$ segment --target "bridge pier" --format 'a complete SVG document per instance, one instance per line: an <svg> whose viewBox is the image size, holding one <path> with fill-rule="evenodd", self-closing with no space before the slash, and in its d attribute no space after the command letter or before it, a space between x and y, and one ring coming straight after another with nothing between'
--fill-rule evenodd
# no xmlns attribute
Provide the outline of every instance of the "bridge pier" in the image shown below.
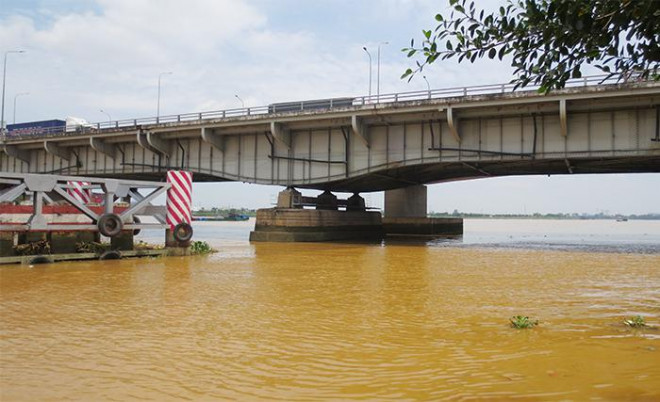
<svg viewBox="0 0 660 402"><path fill-rule="evenodd" d="M423 185L416 185L404 188L386 191L384 197L385 215L383 219L383 229L386 236L425 236L432 237L463 234L463 220L459 218L427 218L427 187Z"/></svg>
<svg viewBox="0 0 660 402"><path fill-rule="evenodd" d="M338 200L336 196L329 191L324 192L316 198L304 197L291 186L279 193L277 207L257 210L255 229L250 234L250 241L257 242L265 241L272 242L313 242L336 241L379 241L383 238L381 213L377 212L369 212L365 210L364 199L356 193L347 200ZM304 205L316 207L314 209L303 209ZM347 210L339 210L340 205L345 206Z"/></svg>

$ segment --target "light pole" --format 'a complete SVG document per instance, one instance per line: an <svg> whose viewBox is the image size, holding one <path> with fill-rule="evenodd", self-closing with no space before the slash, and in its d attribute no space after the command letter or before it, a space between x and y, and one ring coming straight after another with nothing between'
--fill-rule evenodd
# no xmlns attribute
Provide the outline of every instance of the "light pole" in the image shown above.
<svg viewBox="0 0 660 402"><path fill-rule="evenodd" d="M431 97L431 90L429 82L424 74L423 78L425 81L427 85L428 95L429 100Z"/></svg>
<svg viewBox="0 0 660 402"><path fill-rule="evenodd" d="M387 42L382 42L378 44L377 63L377 102L379 102L380 88L380 49L381 45L385 45L390 44Z"/></svg>
<svg viewBox="0 0 660 402"><path fill-rule="evenodd" d="M4 117L5 103L5 96L6 78L7 58L8 54L13 53L26 53L22 50L11 50L5 52L4 55L3 79L2 94L2 105L0 119L0 133L4 135L5 129L5 121Z"/></svg>
<svg viewBox="0 0 660 402"><path fill-rule="evenodd" d="M15 125L16 121L16 112L17 98L20 96L29 95L29 92L22 92L24 93L19 93L15 94L14 98L13 109L13 122Z"/></svg>
<svg viewBox="0 0 660 402"><path fill-rule="evenodd" d="M161 79L163 75L169 75L174 74L171 72L161 72L158 77L158 87L157 106L157 115L156 120L157 124L159 120L160 104L161 84Z"/></svg>
<svg viewBox="0 0 660 402"><path fill-rule="evenodd" d="M245 103L242 99L241 97L240 97L236 94L235 93L235 97L241 102L243 110L245 107Z"/></svg>
<svg viewBox="0 0 660 402"><path fill-rule="evenodd" d="M107 115L108 119L108 122L110 128L112 125L112 119L110 114L102 109L98 110L106 115Z"/></svg>
<svg viewBox="0 0 660 402"><path fill-rule="evenodd" d="M369 100L371 100L372 90L372 58L370 53L365 46L363 49L367 54L369 58Z"/></svg>

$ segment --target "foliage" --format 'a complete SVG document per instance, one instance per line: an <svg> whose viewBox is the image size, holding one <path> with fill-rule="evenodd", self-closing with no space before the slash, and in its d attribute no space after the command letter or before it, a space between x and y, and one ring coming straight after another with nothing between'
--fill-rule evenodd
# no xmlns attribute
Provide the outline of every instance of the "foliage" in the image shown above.
<svg viewBox="0 0 660 402"><path fill-rule="evenodd" d="M46 240L39 240L41 241L32 242L24 244L20 244L14 247L14 250L17 255L32 255L51 254L51 247L50 243Z"/></svg>
<svg viewBox="0 0 660 402"><path fill-rule="evenodd" d="M638 315L624 320L623 323L629 327L638 328L646 327L647 325L644 318L643 317Z"/></svg>
<svg viewBox="0 0 660 402"><path fill-rule="evenodd" d="M512 327L518 329L522 329L533 328L534 326L538 325L538 320L533 320L535 321L530 320L528 316L524 316L518 315L510 318L510 322Z"/></svg>
<svg viewBox="0 0 660 402"><path fill-rule="evenodd" d="M215 252L207 242L203 241L193 241L190 246L190 250L192 255L206 254L210 253Z"/></svg>
<svg viewBox="0 0 660 402"><path fill-rule="evenodd" d="M476 9L475 1L459 0L449 0L451 11L448 19L441 14L436 14L437 27L433 30L423 30L424 39L421 46L415 47L414 38L408 48L401 49L411 58L416 56L421 58L415 70L409 69L401 76L410 78L426 66L438 60L457 58L459 63L465 60L473 62L478 58L501 59L511 54L515 78L511 81L517 87L533 84L540 86L539 92L546 93L552 89L563 88L568 79L582 77L581 67L583 63L591 64L612 77L625 80L632 78L643 80L649 79L658 80L660 59L660 2L656 0L510 0L496 12L490 13Z"/></svg>
<svg viewBox="0 0 660 402"><path fill-rule="evenodd" d="M162 249L165 247L162 245L158 245L152 244L145 242L142 240L138 240L134 245L134 249L137 250L155 250Z"/></svg>
<svg viewBox="0 0 660 402"><path fill-rule="evenodd" d="M82 241L84 242L79 242L75 244L76 252L81 253L101 253L105 251L109 248L109 244L105 244L96 242L86 242Z"/></svg>

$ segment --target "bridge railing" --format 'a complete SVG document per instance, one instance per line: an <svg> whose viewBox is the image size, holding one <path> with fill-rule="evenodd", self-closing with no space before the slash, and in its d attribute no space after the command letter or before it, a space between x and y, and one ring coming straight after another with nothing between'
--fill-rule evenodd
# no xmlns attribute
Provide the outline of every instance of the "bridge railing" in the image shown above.
<svg viewBox="0 0 660 402"><path fill-rule="evenodd" d="M86 134L96 134L160 124L167 124L239 117L277 113L296 112L310 110L325 110L339 107L384 104L412 101L418 101L454 97L528 91L538 90L539 86L535 85L514 89L516 84L508 83L480 85L394 93L353 97L321 99L279 103L263 106L220 110L151 117L100 122L75 126L69 126L64 130L60 128L44 129L34 134L11 135L11 131L4 137L8 140L17 139L68 136ZM621 81L621 77L612 77L608 75L595 75L576 79L572 79L566 82L566 88L604 84L615 84Z"/></svg>

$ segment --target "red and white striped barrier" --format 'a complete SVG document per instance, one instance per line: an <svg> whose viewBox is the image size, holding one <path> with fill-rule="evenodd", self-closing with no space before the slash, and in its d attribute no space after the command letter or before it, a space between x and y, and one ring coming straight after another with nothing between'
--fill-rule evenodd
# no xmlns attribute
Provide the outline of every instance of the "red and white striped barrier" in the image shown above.
<svg viewBox="0 0 660 402"><path fill-rule="evenodd" d="M192 200L192 173L185 171L167 171L167 182L172 184L171 188L167 192L167 199L166 203L167 207L167 222L173 230L176 225L183 223L191 224L192 220L191 214Z"/></svg>
<svg viewBox="0 0 660 402"><path fill-rule="evenodd" d="M69 187L66 192L69 194L79 202L87 204L91 201L91 190L82 187L89 185L89 182L79 181L68 181L67 183Z"/></svg>

